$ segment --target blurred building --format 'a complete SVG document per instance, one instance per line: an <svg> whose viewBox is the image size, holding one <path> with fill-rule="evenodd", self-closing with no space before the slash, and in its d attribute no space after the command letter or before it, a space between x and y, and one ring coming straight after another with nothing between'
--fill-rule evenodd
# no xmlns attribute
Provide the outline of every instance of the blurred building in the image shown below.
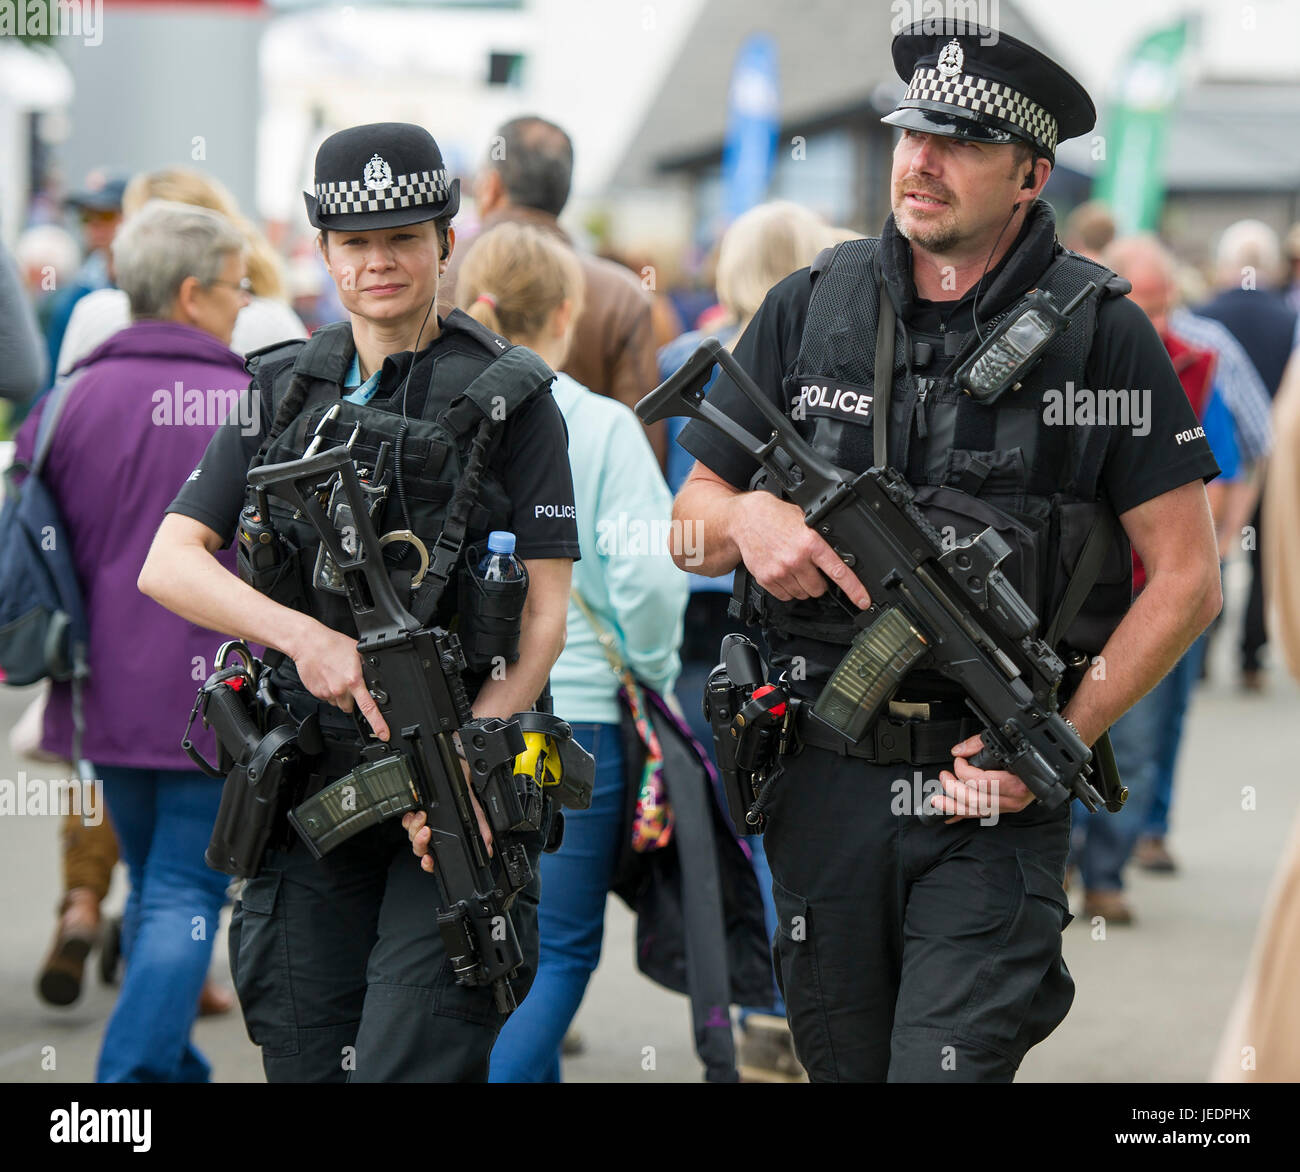
<svg viewBox="0 0 1300 1172"><path fill-rule="evenodd" d="M705 246L722 231L722 160L732 63L743 41L753 32L768 31L775 38L778 54L781 129L770 197L793 200L817 211L830 222L877 234L889 212L889 176L896 131L880 122L907 88L895 73L890 52L893 6L883 3L865 5L859 0L801 0L793 20L790 0L705 0L639 125L629 135L627 148L610 179L614 197L634 198L651 189L688 206L698 245ZM1049 182L1045 198L1066 210L1086 196L1086 180L1061 166ZM1032 44L1046 43L1015 5L1005 1L996 6L1000 30Z"/></svg>
<svg viewBox="0 0 1300 1172"><path fill-rule="evenodd" d="M269 13L259 0L183 3L172 0L105 0L101 34L96 43L78 37L58 37L55 45L75 78L75 91L68 109L70 130L59 154L66 183L75 187L89 170L103 166L132 172L181 165L205 172L226 185L244 208L252 207L255 188L255 140L261 100L256 53Z"/></svg>
<svg viewBox="0 0 1300 1172"><path fill-rule="evenodd" d="M1261 219L1283 235L1300 215L1300 85L1204 83L1189 90L1175 121L1166 162L1167 195L1161 232L1180 255L1196 263L1209 262L1219 235L1229 224L1246 217Z"/></svg>
<svg viewBox="0 0 1300 1172"><path fill-rule="evenodd" d="M67 133L66 111L73 94L72 76L61 58L51 48L29 47L18 42L0 39L0 161L3 165L0 187L0 238L11 247L26 224L29 203L51 171L51 153Z"/></svg>

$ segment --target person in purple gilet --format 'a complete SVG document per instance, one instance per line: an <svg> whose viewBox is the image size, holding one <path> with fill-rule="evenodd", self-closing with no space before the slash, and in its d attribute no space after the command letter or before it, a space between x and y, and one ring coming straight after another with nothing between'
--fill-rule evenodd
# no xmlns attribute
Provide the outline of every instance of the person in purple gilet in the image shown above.
<svg viewBox="0 0 1300 1172"><path fill-rule="evenodd" d="M130 298L132 322L76 364L43 474L64 518L90 624L90 677L84 692L84 757L93 764L129 872L130 890L122 929L126 969L120 995L104 1036L95 1077L102 1082L209 1081L210 1066L189 1039L228 879L205 865L204 854L219 805L222 783L195 770L180 744L197 685L209 672L221 636L187 622L140 593L135 583L165 509L199 460L230 409L244 410L247 375L229 343L236 316L247 300L242 237L225 219L204 209L154 200L123 225L112 246L118 281ZM46 711L42 749L70 757L71 699L68 685L54 684ZM31 454L38 412L16 437L19 458ZM233 572L234 550L217 555ZM211 753L210 733L199 751Z"/></svg>

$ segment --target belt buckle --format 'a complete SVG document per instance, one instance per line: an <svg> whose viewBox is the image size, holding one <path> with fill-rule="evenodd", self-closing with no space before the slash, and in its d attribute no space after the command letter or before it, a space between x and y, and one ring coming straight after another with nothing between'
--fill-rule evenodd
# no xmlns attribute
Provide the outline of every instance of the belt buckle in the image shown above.
<svg viewBox="0 0 1300 1172"><path fill-rule="evenodd" d="M891 715L878 720L874 727L875 751L875 764L884 764L909 763L913 758L915 721L896 719Z"/></svg>

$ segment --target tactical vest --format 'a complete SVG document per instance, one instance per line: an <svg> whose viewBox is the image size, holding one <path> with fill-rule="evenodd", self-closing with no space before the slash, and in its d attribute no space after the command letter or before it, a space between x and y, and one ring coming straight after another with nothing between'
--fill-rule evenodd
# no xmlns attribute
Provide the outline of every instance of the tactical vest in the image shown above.
<svg viewBox="0 0 1300 1172"><path fill-rule="evenodd" d="M951 375L979 343L972 333L956 355L945 355L945 337L920 333L896 318L888 433L888 460L916 488L918 505L945 538L959 541L992 526L1012 547L1007 573L1040 619L1039 635L1045 634L1062 601L1089 534L1108 505L1099 499L1108 428L1048 424L1050 400L1085 386L1085 366L1096 328L1098 299L1126 289L1109 269L1061 250L1045 270L1024 287L1046 289L1060 307L1093 280L1102 292L1084 303L1022 384L992 405L982 405L957 388ZM838 466L856 474L872 466L876 400L874 372L880 289L880 239L848 240L820 257L813 268L814 287L794 373L785 382L786 405L803 437ZM1100 650L1132 601L1129 542L1117 521L1096 581L1056 645L1092 655ZM857 631L844 606L830 597L782 602L748 581L741 615L780 635L847 645ZM980 325L984 338L1015 305ZM761 472L751 487L765 487Z"/></svg>
<svg viewBox="0 0 1300 1172"><path fill-rule="evenodd" d="M273 371L270 389L272 420L253 466L297 460L318 435L320 451L351 441L351 454L359 469L373 469L383 442L389 443L388 469L395 469L400 440L402 479L401 494L391 470L385 477L390 490L374 522L378 534L409 527L432 553L465 470L481 423L491 420L486 458L500 441L504 419L551 384L555 373L532 351L511 344L462 314L456 324L482 344L490 361L468 385L451 387L432 379L420 414L404 420L399 410L348 402L339 396L355 350L349 323L325 325L306 342L289 343L250 355L249 372L297 351L294 360ZM271 520L291 552L275 584L266 592L277 601L307 612L329 628L356 636L355 622L345 596L316 589L313 579L320 542L314 527L274 497L270 499ZM470 547L484 539L491 530L508 528L512 504L487 459L478 491L468 508L465 538L458 563L430 621L449 627L456 614L456 570ZM403 556L389 569L400 598L406 604L419 557L407 542ZM275 666L276 681L289 699L307 697L289 659ZM327 718L322 705L322 722L336 726L349 720L340 712Z"/></svg>

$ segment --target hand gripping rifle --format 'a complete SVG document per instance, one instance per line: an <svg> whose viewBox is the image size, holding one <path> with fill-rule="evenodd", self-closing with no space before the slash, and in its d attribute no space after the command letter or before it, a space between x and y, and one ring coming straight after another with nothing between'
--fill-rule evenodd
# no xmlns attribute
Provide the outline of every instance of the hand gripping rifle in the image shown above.
<svg viewBox="0 0 1300 1172"><path fill-rule="evenodd" d="M869 469L856 477L828 462L801 437L794 426L717 340L709 337L674 375L643 399L635 411L646 424L682 414L712 426L762 465L787 498L803 508L806 523L818 532L867 587L873 605L856 620L862 626L813 708L813 716L855 742L879 715L904 676L919 664L936 668L964 688L968 705L984 725L984 748L970 760L976 768L1013 771L1048 809L1076 795L1090 811L1103 801L1089 780L1091 752L1058 712L1057 690L1066 665L1035 633L1038 619L999 568L1011 549L992 528L948 547L915 505L913 489L898 472L887 467ZM764 442L707 401L704 390L716 361L773 429Z"/></svg>
<svg viewBox="0 0 1300 1172"><path fill-rule="evenodd" d="M524 959L508 909L534 875L520 834L539 830L543 812L542 785L559 784L557 795L564 804L584 809L590 802L592 761L572 740L569 726L545 713L523 713L510 720L474 718L462 676L465 664L457 635L423 625L401 604L384 564L381 538L376 534L348 447L341 446L301 459L252 469L249 484L285 499L313 524L345 587L359 635L357 646L367 687L389 727L390 742L376 741L356 708L353 715L364 741L362 765L302 803L289 818L317 858L366 826L411 809L425 809L440 898L438 926L458 982L468 986L490 985L499 1011L509 1013L517 1004L508 981ZM557 744L563 771L551 761L534 776L516 771L515 759L526 752L525 731L537 732L539 720ZM496 852L490 859L477 825L453 736L458 732L474 788L492 829ZM333 491L348 504L343 532L336 528L324 506ZM425 551L417 536L400 530L396 536ZM448 574L458 551L450 550L440 571Z"/></svg>

